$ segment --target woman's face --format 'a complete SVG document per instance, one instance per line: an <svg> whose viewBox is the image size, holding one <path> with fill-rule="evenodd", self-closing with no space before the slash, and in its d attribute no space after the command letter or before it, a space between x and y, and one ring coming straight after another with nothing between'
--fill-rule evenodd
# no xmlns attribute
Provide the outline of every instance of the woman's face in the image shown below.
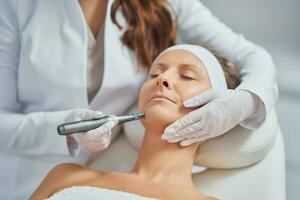
<svg viewBox="0 0 300 200"><path fill-rule="evenodd" d="M138 106L140 112L145 112L145 119L141 120L145 128L153 126L161 126L165 127L196 108L185 108L183 104L184 101L203 92L203 91L208 90L211 86L208 75L205 68L199 59L190 52L182 50L174 50L165 53L158 58L152 65L149 72L149 76L147 80L143 85L140 91Z"/></svg>

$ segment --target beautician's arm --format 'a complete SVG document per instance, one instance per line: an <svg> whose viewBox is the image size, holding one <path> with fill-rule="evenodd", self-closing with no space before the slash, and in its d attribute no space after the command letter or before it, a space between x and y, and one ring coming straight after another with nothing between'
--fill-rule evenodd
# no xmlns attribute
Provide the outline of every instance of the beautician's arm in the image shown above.
<svg viewBox="0 0 300 200"><path fill-rule="evenodd" d="M59 136L56 129L59 124L72 121L101 117L99 116L105 115L99 111L94 111L87 109L76 108L63 111L43 112L31 112L25 114L18 112L17 106L19 102L18 98L19 90L18 92L19 68L19 60L21 48L21 34L19 31L17 9L17 0L1 0L0 3L0 90L0 151L15 152L19 154L42 155L76 156L83 153L86 155L94 151L100 151L106 148L110 143L110 131L117 123L111 121L96 129L85 132L73 134L75 139L72 144L68 143L65 136ZM31 85L27 83L27 87L23 94L31 90ZM41 98L36 101L43 101Z"/></svg>
<svg viewBox="0 0 300 200"><path fill-rule="evenodd" d="M22 114L17 112L18 92L17 82L20 45L20 39L16 14L16 0L1 0L0 3L0 151L16 151L24 154L39 155L44 154L69 155L69 152L66 139L65 137L58 136L56 129L57 124L61 122L66 112L38 112L27 114Z"/></svg>
<svg viewBox="0 0 300 200"><path fill-rule="evenodd" d="M175 10L178 15L179 31L184 43L194 43L196 44L203 43L208 45L222 54L229 60L234 63L239 67L242 81L237 89L242 89L247 90L258 96L262 102L259 107L259 111L253 116L241 123L242 125L255 128L263 122L265 117L273 107L278 96L278 90L276 82L276 74L274 65L271 56L262 48L248 41L241 35L235 33L229 28L221 22L198 0L190 0L186 1L178 0L173 0L175 6Z"/></svg>

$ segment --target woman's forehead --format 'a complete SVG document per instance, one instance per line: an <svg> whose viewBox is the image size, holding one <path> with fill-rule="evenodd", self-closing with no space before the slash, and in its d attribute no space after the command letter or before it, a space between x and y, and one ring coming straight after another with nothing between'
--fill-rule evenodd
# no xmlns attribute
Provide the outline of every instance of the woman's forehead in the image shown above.
<svg viewBox="0 0 300 200"><path fill-rule="evenodd" d="M166 52L159 56L153 63L151 67L159 65L160 66L165 68L170 67L183 67L185 66L198 68L198 69L202 70L204 66L203 65L201 61L197 56L192 53L185 50L173 50Z"/></svg>

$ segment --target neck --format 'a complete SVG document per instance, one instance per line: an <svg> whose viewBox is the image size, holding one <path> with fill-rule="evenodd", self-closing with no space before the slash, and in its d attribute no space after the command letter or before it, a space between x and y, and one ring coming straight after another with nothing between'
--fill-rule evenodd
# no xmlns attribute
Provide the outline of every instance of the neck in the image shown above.
<svg viewBox="0 0 300 200"><path fill-rule="evenodd" d="M198 146L197 144L191 145L188 147L182 147L177 143L170 143L160 138L165 128L159 129L146 129L142 145L140 149L138 158L132 173L136 174L142 178L151 181L167 182L173 184L177 183L181 185L185 185L190 188L191 187L195 188L192 179L192 168L195 154Z"/></svg>

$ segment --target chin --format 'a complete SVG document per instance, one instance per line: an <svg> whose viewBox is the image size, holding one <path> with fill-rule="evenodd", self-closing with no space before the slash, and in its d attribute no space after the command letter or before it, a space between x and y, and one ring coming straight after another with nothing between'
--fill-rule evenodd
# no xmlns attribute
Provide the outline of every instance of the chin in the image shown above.
<svg viewBox="0 0 300 200"><path fill-rule="evenodd" d="M151 104L145 107L144 111L143 111L145 114L145 119L141 120L142 124L146 127L145 128L153 126L162 127L166 127L180 118L180 116L177 111L173 108L169 106L162 103L154 103L156 104Z"/></svg>

